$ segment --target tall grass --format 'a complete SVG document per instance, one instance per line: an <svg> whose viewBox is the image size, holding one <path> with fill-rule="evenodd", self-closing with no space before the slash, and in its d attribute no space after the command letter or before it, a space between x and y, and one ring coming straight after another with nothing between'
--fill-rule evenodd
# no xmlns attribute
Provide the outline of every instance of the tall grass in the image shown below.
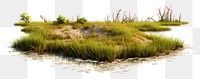
<svg viewBox="0 0 200 79"><path fill-rule="evenodd" d="M141 57L147 57L159 55L161 53L168 53L169 51L177 49L179 47L183 47L183 41L182 41L178 39L171 38L167 38L162 36L151 35L146 38L153 40L152 41L152 42L145 44L144 43L133 40L134 41L129 40L125 40L128 38L121 39L120 41L120 38L112 39L98 40L100 41L88 39L82 40L74 40L71 42L66 42L63 40L45 40L40 37L35 36L31 36L25 37L21 39L14 42L13 45L15 47L25 51L29 51L30 50L38 52L47 52L53 54L65 56L70 57L75 57L85 59L92 59L100 61L112 61L118 58L122 58L124 59L128 58ZM122 46L120 48L116 47L116 45Z"/></svg>
<svg viewBox="0 0 200 79"><path fill-rule="evenodd" d="M32 36L32 35L35 36L40 36L42 38L50 40L63 39L65 38L63 36L52 33L51 32L49 29L51 28L46 28L38 26L27 26L25 27L20 31L22 31L28 33Z"/></svg>
<svg viewBox="0 0 200 79"><path fill-rule="evenodd" d="M103 22L88 22L83 24L82 23L80 27L76 28L77 29L83 27L89 29L92 27L102 26L102 32L106 32L107 36L105 37L95 37L95 36L90 38L76 39L67 40L63 37L59 35L52 33L52 30L59 29L66 24L57 25L53 25L49 23L41 23L33 22L23 28L22 31L29 33L29 36L24 37L13 42L12 47L20 49L24 51L33 51L54 54L63 56L68 57L76 57L84 59L92 59L100 61L112 61L118 58L123 58L124 59L128 58L141 57L148 57L158 55L162 53L166 53L172 50L174 50L180 47L183 47L183 41L182 41L178 39L155 35L147 35L139 31L151 31L156 30L156 31L169 29L165 27L162 27L159 23L145 22L137 22L127 23L111 22L107 23ZM143 42L142 42L142 38L152 41L147 43ZM73 25L76 26L76 24Z"/></svg>
<svg viewBox="0 0 200 79"><path fill-rule="evenodd" d="M151 46L156 46L158 51L162 53L165 52L169 51L170 50L174 50L178 48L179 47L181 47L182 49L183 45L183 41L179 39L175 38L170 37L172 38L167 38L163 36L157 35L149 35L147 38L151 39L153 42L152 41Z"/></svg>
<svg viewBox="0 0 200 79"><path fill-rule="evenodd" d="M188 22L157 22L164 26L180 26L186 24L188 24Z"/></svg>
<svg viewBox="0 0 200 79"><path fill-rule="evenodd" d="M112 27L110 26L115 27L122 27L120 26L124 27L125 26L133 29L137 29L141 31L163 31L172 30L168 27L161 26L162 23L154 22L131 22L127 23L115 22L107 22L109 23L103 22L86 22L88 23L82 24L72 23L74 29L77 29L83 27L88 29L95 26L101 26Z"/></svg>
<svg viewBox="0 0 200 79"><path fill-rule="evenodd" d="M117 55L117 49L111 46L98 43L97 43L94 41L85 41L81 43L81 41L73 41L73 43L69 45L69 52L74 53L76 57L79 57L83 59L94 59L100 61L114 61L112 60L116 59Z"/></svg>
<svg viewBox="0 0 200 79"><path fill-rule="evenodd" d="M131 22L133 23L128 23L128 25L130 28L134 28L132 27L136 28L141 31L161 31L172 30L168 27L165 27L160 25L159 23L153 22Z"/></svg>
<svg viewBox="0 0 200 79"><path fill-rule="evenodd" d="M48 40L46 44L47 44L46 47L45 51L51 54L61 55L64 56L64 53L68 52L67 49L68 49L67 45L64 40ZM71 54L70 56L72 56Z"/></svg>
<svg viewBox="0 0 200 79"><path fill-rule="evenodd" d="M124 26L125 27L121 26L107 26L109 27L104 27L103 30L104 31L109 33L110 35L115 36L122 35L127 36L131 36L132 34L132 29L129 28Z"/></svg>
<svg viewBox="0 0 200 79"><path fill-rule="evenodd" d="M151 35L147 37L152 40L152 42L145 44L138 42L131 43L127 43L124 47L121 52L122 52L119 56L119 58L127 58L142 57L146 57L155 56L160 54L163 53L167 54L171 52L171 50L175 50L180 47L181 49L183 46L183 41L182 41L179 39L171 38L167 38L163 36Z"/></svg>
<svg viewBox="0 0 200 79"><path fill-rule="evenodd" d="M23 37L20 39L19 39L12 43L12 46L15 48L19 48L21 50L26 51L33 50L31 51L44 52L42 50L46 49L45 48L45 41L42 37L38 36L36 36L30 35L32 36L27 36Z"/></svg>

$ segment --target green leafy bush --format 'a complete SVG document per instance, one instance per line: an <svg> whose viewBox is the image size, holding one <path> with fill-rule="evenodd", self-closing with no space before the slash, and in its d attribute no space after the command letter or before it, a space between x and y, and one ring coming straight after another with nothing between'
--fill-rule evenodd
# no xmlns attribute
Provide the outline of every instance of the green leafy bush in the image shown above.
<svg viewBox="0 0 200 79"><path fill-rule="evenodd" d="M63 16L59 15L59 17L57 19L56 23L60 24L67 23L70 21Z"/></svg>
<svg viewBox="0 0 200 79"><path fill-rule="evenodd" d="M24 21L25 23L29 23L32 19L31 18L28 14L24 12L25 13L20 14L21 19L20 20L20 21Z"/></svg>
<svg viewBox="0 0 200 79"><path fill-rule="evenodd" d="M77 21L75 22L83 24L87 22L87 20L84 16L83 18L77 18Z"/></svg>

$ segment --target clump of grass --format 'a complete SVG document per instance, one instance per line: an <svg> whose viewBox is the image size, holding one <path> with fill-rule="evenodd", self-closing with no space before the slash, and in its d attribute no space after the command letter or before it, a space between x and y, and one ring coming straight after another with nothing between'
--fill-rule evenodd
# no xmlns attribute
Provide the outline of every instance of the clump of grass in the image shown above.
<svg viewBox="0 0 200 79"><path fill-rule="evenodd" d="M168 27L164 27L159 24L160 23L150 22L131 22L133 23L128 23L129 27L131 28L135 27L133 28L136 28L141 31L163 31L172 30Z"/></svg>
<svg viewBox="0 0 200 79"><path fill-rule="evenodd" d="M172 30L168 27L161 26L161 24L156 22L130 22L126 23L116 22L107 22L109 23L101 22L88 22L83 24L76 23L72 23L72 25L74 29L78 29L82 27L86 29L88 29L92 27L98 26L111 27L109 28L114 27L125 27L125 26L133 29L137 29L141 31L163 31Z"/></svg>
<svg viewBox="0 0 200 79"><path fill-rule="evenodd" d="M64 40L49 40L48 42L47 40L47 45L45 51L50 53L59 54L62 52L67 52L64 50L68 48L66 48L66 42L65 44Z"/></svg>
<svg viewBox="0 0 200 79"><path fill-rule="evenodd" d="M183 41L179 39L173 38L167 38L163 36L157 35L149 35L147 38L151 39L153 42L152 41L151 46L156 46L157 47L156 50L162 53L166 52L170 50L175 50L180 47L181 49L183 46Z"/></svg>
<svg viewBox="0 0 200 79"><path fill-rule="evenodd" d="M70 44L69 47L69 52L74 53L76 57L78 57L84 59L94 59L100 61L114 61L112 60L116 59L117 55L117 49L111 46L98 43L94 41L90 41L86 40L88 41L72 41L74 42Z"/></svg>
<svg viewBox="0 0 200 79"><path fill-rule="evenodd" d="M129 28L124 26L125 27L121 26L107 26L109 27L104 27L103 30L104 31L109 33L110 35L115 36L122 35L127 36L131 36L132 34L132 29Z"/></svg>
<svg viewBox="0 0 200 79"><path fill-rule="evenodd" d="M43 52L43 51L45 48L45 44L46 44L44 39L39 36L35 36L31 35L33 36L27 36L17 40L15 42L14 41L12 45L14 48L18 48L23 51L30 51L30 50L39 52Z"/></svg>
<svg viewBox="0 0 200 79"><path fill-rule="evenodd" d="M30 33L30 35L39 36L42 38L47 39L55 40L56 39L64 39L64 37L60 35L55 34L50 32L50 29L49 31L50 28L46 28L43 26L44 27L38 26L27 26L25 27L20 31L22 31L28 33Z"/></svg>
<svg viewBox="0 0 200 79"><path fill-rule="evenodd" d="M13 24L16 26L46 26L53 25L53 23L51 22L43 22L37 21L39 22L36 21L34 22L27 23L23 22L18 22Z"/></svg>
<svg viewBox="0 0 200 79"><path fill-rule="evenodd" d="M124 43L126 44L122 50L119 56L119 58L126 58L124 59L128 58L141 57L147 57L161 55L159 54L163 53L167 54L171 52L171 50L175 50L179 48L182 48L183 46L183 41L179 40L181 39L167 38L163 36L151 35L147 37L152 40L152 42L145 44L139 42L129 43Z"/></svg>
<svg viewBox="0 0 200 79"><path fill-rule="evenodd" d="M123 58L124 59L128 58L141 57L148 57L157 55L157 52L159 51L157 51L155 46L151 46L148 44L144 44L140 42L133 42L129 43L124 43L126 44L122 50L119 56L119 58Z"/></svg>
<svg viewBox="0 0 200 79"><path fill-rule="evenodd" d="M36 30L40 29L40 27L36 26L26 26L28 27L24 27L24 28L20 30L27 33L34 32Z"/></svg>
<svg viewBox="0 0 200 79"><path fill-rule="evenodd" d="M30 23L20 22L18 22L13 24L16 26L26 26Z"/></svg>
<svg viewBox="0 0 200 79"><path fill-rule="evenodd" d="M164 26L178 26L186 24L188 24L188 22L157 22Z"/></svg>

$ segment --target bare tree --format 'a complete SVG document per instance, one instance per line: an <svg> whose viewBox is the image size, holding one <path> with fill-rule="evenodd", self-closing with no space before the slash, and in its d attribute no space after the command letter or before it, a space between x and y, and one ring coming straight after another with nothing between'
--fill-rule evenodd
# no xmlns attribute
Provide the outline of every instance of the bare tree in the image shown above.
<svg viewBox="0 0 200 79"><path fill-rule="evenodd" d="M173 14L173 9L172 11L171 7L164 6L166 7L164 9L162 13L161 8L157 9L158 11L158 15L160 19L159 20L159 21L164 22L170 22L178 20L180 23L181 21L181 13L178 19L175 19L175 16ZM173 16L172 17L172 15L173 15Z"/></svg>
<svg viewBox="0 0 200 79"><path fill-rule="evenodd" d="M160 21L164 21L165 12L165 8L163 13L161 10L161 8L156 9L158 10L158 15L160 19Z"/></svg>
<svg viewBox="0 0 200 79"><path fill-rule="evenodd" d="M120 15L122 10L121 9L116 11L116 16L115 13L112 13L112 16L111 18L108 16L108 14L106 18L104 18L105 23L106 22L110 22L110 20L112 17L112 20L114 22L121 22L122 23L127 22L131 22L138 21L138 17L136 15L132 17L131 16L130 11L128 15L127 15L125 11L122 17L120 17Z"/></svg>

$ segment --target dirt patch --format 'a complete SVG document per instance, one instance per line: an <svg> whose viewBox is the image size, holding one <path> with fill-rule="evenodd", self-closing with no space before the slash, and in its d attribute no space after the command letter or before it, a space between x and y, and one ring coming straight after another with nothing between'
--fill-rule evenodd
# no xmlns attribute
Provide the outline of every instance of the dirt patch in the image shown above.
<svg viewBox="0 0 200 79"><path fill-rule="evenodd" d="M55 34L60 35L69 39L85 38L90 37L105 37L108 35L106 33L102 32L102 27L92 27L88 29L83 28L77 29L73 29L73 27L71 26L63 26L63 28L57 29L53 31Z"/></svg>
<svg viewBox="0 0 200 79"><path fill-rule="evenodd" d="M78 29L73 29L72 26L63 26L63 28L57 29L53 31L55 34L60 35L62 36L70 39L83 38L83 33L80 33L82 32Z"/></svg>
<svg viewBox="0 0 200 79"><path fill-rule="evenodd" d="M103 27L97 26L91 27L87 29L86 30L83 26L83 28L73 29L73 26L63 26L62 28L54 30L53 31L55 34L60 35L68 39L75 39L79 38L77 39L82 39L90 37L108 37L109 34L106 32L102 31ZM143 43L148 43L152 42L152 41L142 36L136 35L137 36L133 36L132 39L138 41L142 42Z"/></svg>

